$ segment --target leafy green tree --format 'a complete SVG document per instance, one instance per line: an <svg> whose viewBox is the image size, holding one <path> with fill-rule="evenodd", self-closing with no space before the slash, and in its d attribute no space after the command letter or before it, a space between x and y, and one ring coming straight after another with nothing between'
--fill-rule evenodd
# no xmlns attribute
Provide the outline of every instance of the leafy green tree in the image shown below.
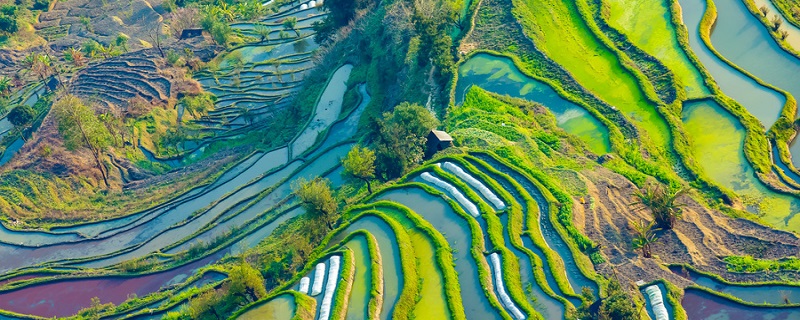
<svg viewBox="0 0 800 320"><path fill-rule="evenodd" d="M266 9L262 2L258 0L248 0L237 3L235 10L240 17L246 20L255 20L266 13Z"/></svg>
<svg viewBox="0 0 800 320"><path fill-rule="evenodd" d="M221 295L217 291L212 289L203 293L192 299L189 300L188 313L191 319L216 319L218 320L225 319L219 311L215 307L223 302Z"/></svg>
<svg viewBox="0 0 800 320"><path fill-rule="evenodd" d="M0 32L7 34L13 34L19 30L17 21L18 13L17 6L8 4L0 5Z"/></svg>
<svg viewBox="0 0 800 320"><path fill-rule="evenodd" d="M640 250L644 258L651 258L652 254L651 245L658 240L655 234L655 228L654 230L655 222L653 221L646 223L644 221L632 222L630 227L634 230L632 243L635 250Z"/></svg>
<svg viewBox="0 0 800 320"><path fill-rule="evenodd" d="M36 113L30 106L25 105L21 105L11 110L11 111L8 115L8 121L16 127L20 133L34 121ZM25 140L24 134L22 136L23 140Z"/></svg>
<svg viewBox="0 0 800 320"><path fill-rule="evenodd" d="M189 113L192 117L197 118L201 117L207 114L208 111L214 109L215 96L210 93L204 92L198 95L190 96L185 96L178 102L184 106L184 111Z"/></svg>
<svg viewBox="0 0 800 320"><path fill-rule="evenodd" d="M271 33L271 29L263 24L259 24L254 27L254 32L260 36L260 40L261 42L268 41L269 39L269 34Z"/></svg>
<svg viewBox="0 0 800 320"><path fill-rule="evenodd" d="M773 32L779 30L781 26L783 21L779 14L775 14L771 20Z"/></svg>
<svg viewBox="0 0 800 320"><path fill-rule="evenodd" d="M377 123L379 130L376 142L378 159L377 164L378 170L385 179L399 177L412 166L420 162L424 155L424 148L427 141L427 136L431 129L437 127L439 122L430 111L420 105L403 102L392 111L384 113L382 118Z"/></svg>
<svg viewBox="0 0 800 320"><path fill-rule="evenodd" d="M593 309L595 298L590 288L583 287L582 294L584 302L578 309L577 318L587 320L638 320L637 311L632 299L625 290L622 290L620 283L615 279L611 279L608 286L607 297L601 300L598 307Z"/></svg>
<svg viewBox="0 0 800 320"><path fill-rule="evenodd" d="M232 268L229 273L230 285L228 291L228 295L235 297L245 304L256 301L264 297L267 293L264 284L264 279L260 272L251 266L250 264L243 260L242 262Z"/></svg>
<svg viewBox="0 0 800 320"><path fill-rule="evenodd" d="M233 32L232 28L226 23L221 23L217 22L219 23L214 23L209 31L213 39L218 45L223 46L227 45L231 35Z"/></svg>
<svg viewBox="0 0 800 320"><path fill-rule="evenodd" d="M108 176L101 159L104 151L111 145L111 138L107 129L99 119L92 108L86 105L78 98L72 95L66 95L54 104L52 108L58 127L59 132L63 138L65 147L69 150L76 150L84 148L89 150L94 158L97 168L101 173L106 186L109 187Z"/></svg>
<svg viewBox="0 0 800 320"><path fill-rule="evenodd" d="M374 151L365 147L354 146L348 153L346 157L341 161L344 169L344 173L350 177L364 181L367 185L369 194L372 194L371 181L375 176L375 164L376 156Z"/></svg>
<svg viewBox="0 0 800 320"><path fill-rule="evenodd" d="M47 11L49 8L52 1L50 0L34 0L33 3L32 9L37 10Z"/></svg>
<svg viewBox="0 0 800 320"><path fill-rule="evenodd" d="M90 57L94 57L103 49L103 45L102 45L98 42L96 40L90 39L85 42L84 42L82 46L82 50L85 55Z"/></svg>
<svg viewBox="0 0 800 320"><path fill-rule="evenodd" d="M300 35L299 31L296 26L298 21L296 17L288 17L283 21L282 26L287 30L291 30L295 32L298 38Z"/></svg>
<svg viewBox="0 0 800 320"><path fill-rule="evenodd" d="M647 186L644 191L638 189L633 195L638 199L632 205L649 209L658 227L664 229L672 229L675 225L678 219L682 218L682 212L681 208L685 205L677 202L678 198L686 192L683 188L676 191L670 191L658 186L655 187Z"/></svg>
<svg viewBox="0 0 800 320"><path fill-rule="evenodd" d="M125 34L120 32L117 36L114 41L114 45L120 48L126 52L130 51L129 50L128 45L129 38L130 37Z"/></svg>
<svg viewBox="0 0 800 320"><path fill-rule="evenodd" d="M0 96L7 96L12 86L12 83L10 78L6 76L2 76L1 78L0 76Z"/></svg>
<svg viewBox="0 0 800 320"><path fill-rule="evenodd" d="M304 208L317 220L323 223L329 230L333 230L338 216L338 204L331 189L329 180L318 177L311 180L301 178L294 182L292 188Z"/></svg>
<svg viewBox="0 0 800 320"><path fill-rule="evenodd" d="M64 51L64 59L67 61L71 62L77 67L83 66L84 63L86 59L83 52L74 48L69 48Z"/></svg>

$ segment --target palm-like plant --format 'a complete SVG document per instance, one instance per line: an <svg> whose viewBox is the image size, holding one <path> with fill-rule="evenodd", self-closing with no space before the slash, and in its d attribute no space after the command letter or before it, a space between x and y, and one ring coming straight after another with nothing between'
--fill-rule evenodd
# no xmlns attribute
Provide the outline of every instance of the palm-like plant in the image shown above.
<svg viewBox="0 0 800 320"><path fill-rule="evenodd" d="M781 26L783 21L779 14L775 14L771 20L772 26L773 31L777 31Z"/></svg>
<svg viewBox="0 0 800 320"><path fill-rule="evenodd" d="M297 37L301 37L300 36L299 32L296 27L298 21L296 17L289 17L284 20L282 25L285 29L294 31L296 33Z"/></svg>
<svg viewBox="0 0 800 320"><path fill-rule="evenodd" d="M269 39L269 35L271 31L267 26L261 24L257 24L254 29L255 33L259 35L261 38L261 42L268 41Z"/></svg>
<svg viewBox="0 0 800 320"><path fill-rule="evenodd" d="M23 66L27 71L28 72L37 73L36 70L38 59L38 53L34 52L30 52L23 60Z"/></svg>
<svg viewBox="0 0 800 320"><path fill-rule="evenodd" d="M79 67L83 65L86 59L84 55L80 50L73 48L68 48L68 49L64 51L64 54L65 60L71 61L76 67Z"/></svg>
<svg viewBox="0 0 800 320"><path fill-rule="evenodd" d="M644 258L652 258L652 252L651 245L657 241L658 239L655 234L656 229L654 229L655 223L653 220L648 223L643 222L641 219L640 221L631 223L631 227L634 232L632 243L635 250L640 250Z"/></svg>
<svg viewBox="0 0 800 320"><path fill-rule="evenodd" d="M9 92L12 86L12 84L11 79L5 76L1 77L0 78L0 96L1 96L5 97Z"/></svg>
<svg viewBox="0 0 800 320"><path fill-rule="evenodd" d="M683 188L675 191L671 191L664 189L659 186L654 187L648 186L643 190L638 190L633 194L638 200L631 204L641 208L646 208L650 210L655 222L660 228L667 229L672 229L675 225L678 219L682 218L682 212L681 208L685 205L677 202L678 198L686 192Z"/></svg>

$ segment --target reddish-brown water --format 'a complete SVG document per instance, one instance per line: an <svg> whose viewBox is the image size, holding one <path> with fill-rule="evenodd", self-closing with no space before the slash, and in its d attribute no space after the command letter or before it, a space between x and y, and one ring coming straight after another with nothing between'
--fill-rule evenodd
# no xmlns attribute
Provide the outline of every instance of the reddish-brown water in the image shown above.
<svg viewBox="0 0 800 320"><path fill-rule="evenodd" d="M66 279L4 292L0 293L0 309L6 310L22 314L27 314L45 317L62 317L76 314L80 310L90 306L92 297L99 297L101 302L118 304L123 302L133 294L141 297L157 291L165 286L181 282L199 268L215 261L222 257L227 250L223 250L208 257L175 269L134 277L107 277L76 279Z"/></svg>
<svg viewBox="0 0 800 320"><path fill-rule="evenodd" d="M724 298L720 297L695 289L686 289L681 304L686 311L689 320L713 319L718 320L787 320L800 319L800 308L795 307L787 308L765 307L754 307L746 306ZM763 294L778 294L773 292L766 292Z"/></svg>

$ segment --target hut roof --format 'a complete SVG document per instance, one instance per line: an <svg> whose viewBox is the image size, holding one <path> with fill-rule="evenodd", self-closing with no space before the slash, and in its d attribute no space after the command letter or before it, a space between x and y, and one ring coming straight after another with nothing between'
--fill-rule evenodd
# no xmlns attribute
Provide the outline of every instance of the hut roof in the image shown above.
<svg viewBox="0 0 800 320"><path fill-rule="evenodd" d="M437 140L442 141L453 141L453 138L447 133L443 131L437 130L433 129L435 130L431 130L431 134L433 134L436 138Z"/></svg>

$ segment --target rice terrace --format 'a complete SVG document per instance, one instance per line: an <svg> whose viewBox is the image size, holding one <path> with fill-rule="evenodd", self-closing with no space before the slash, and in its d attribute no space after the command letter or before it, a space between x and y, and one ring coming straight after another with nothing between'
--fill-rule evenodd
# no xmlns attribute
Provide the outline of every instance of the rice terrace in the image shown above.
<svg viewBox="0 0 800 320"><path fill-rule="evenodd" d="M253 319L350 320L373 319L787 320L800 319L800 0L0 0L0 319Z"/></svg>

